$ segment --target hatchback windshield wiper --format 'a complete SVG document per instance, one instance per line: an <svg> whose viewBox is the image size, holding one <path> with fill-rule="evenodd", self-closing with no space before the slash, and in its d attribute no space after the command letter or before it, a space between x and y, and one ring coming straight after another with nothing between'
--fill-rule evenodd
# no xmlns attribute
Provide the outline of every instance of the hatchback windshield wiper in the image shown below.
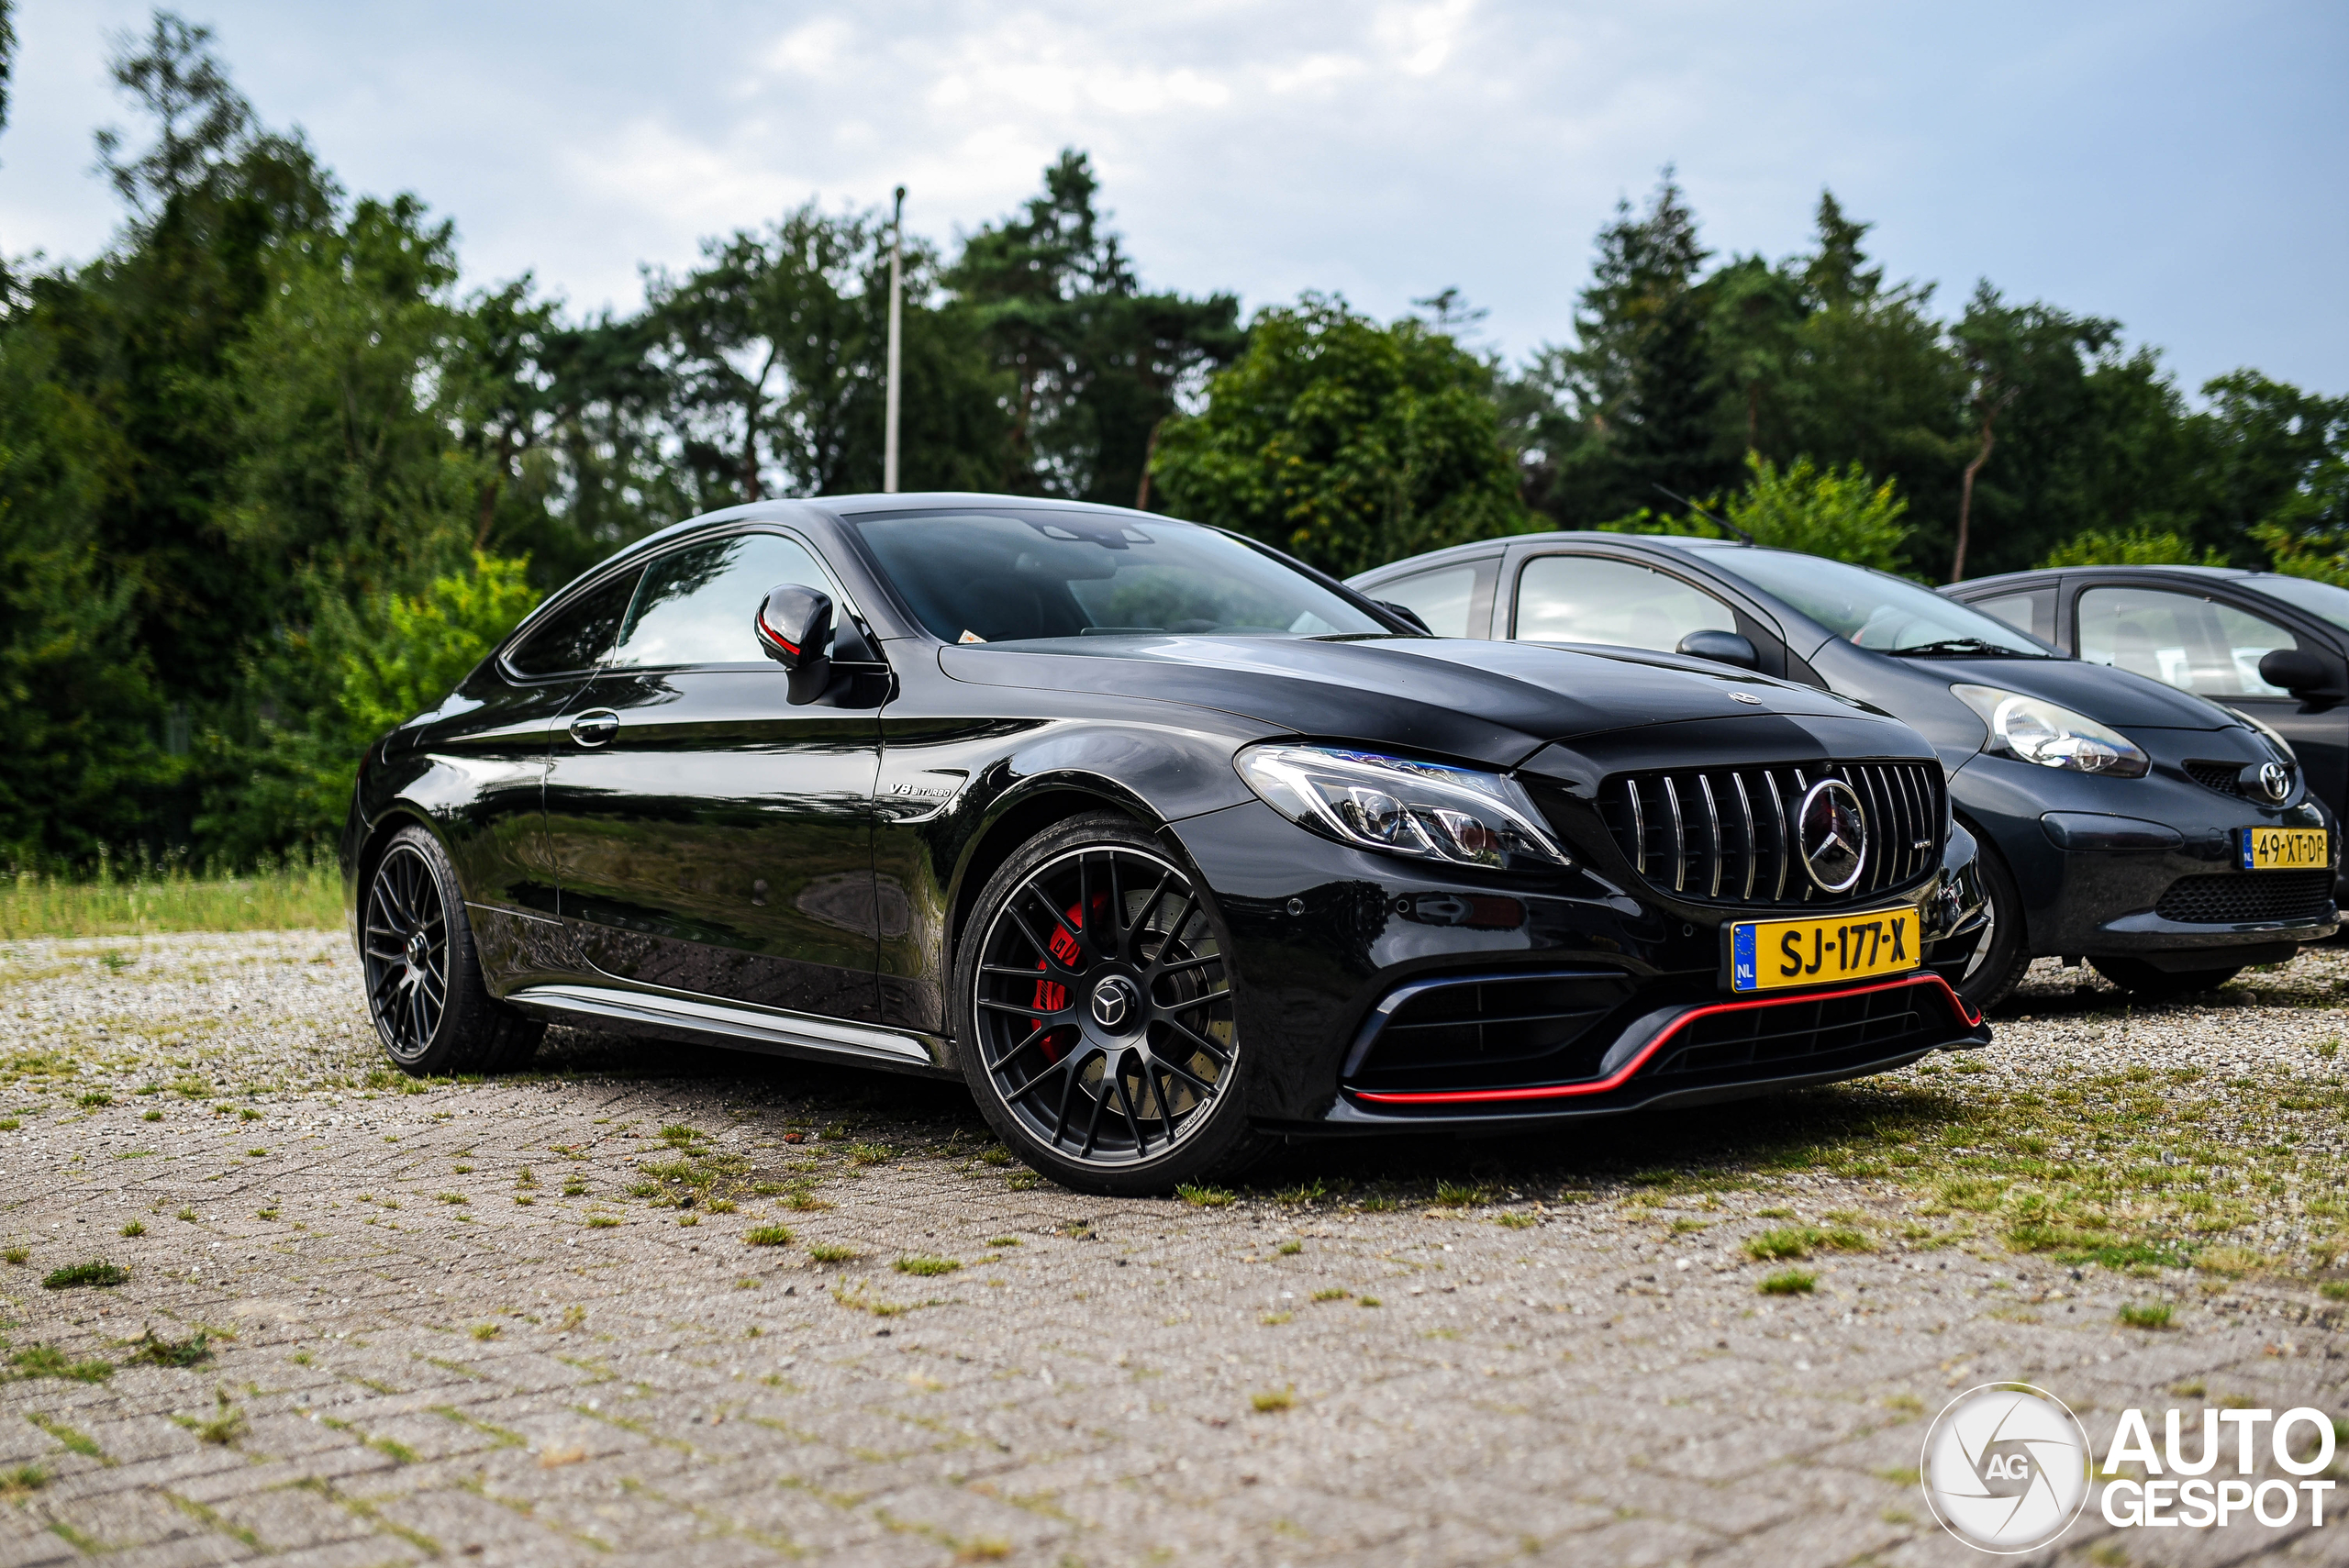
<svg viewBox="0 0 2349 1568"><path fill-rule="evenodd" d="M1887 651L1898 656L1928 656L1963 654L1980 654L2018 657L2045 657L2041 654L1990 642L1976 637L1956 637Z"/></svg>

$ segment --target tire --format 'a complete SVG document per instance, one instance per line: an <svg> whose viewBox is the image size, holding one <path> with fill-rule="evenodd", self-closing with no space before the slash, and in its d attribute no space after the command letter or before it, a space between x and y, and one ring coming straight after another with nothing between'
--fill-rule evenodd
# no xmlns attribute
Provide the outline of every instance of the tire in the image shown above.
<svg viewBox="0 0 2349 1568"><path fill-rule="evenodd" d="M2112 984L2134 996L2151 1000L2186 995L2216 989L2241 973L2241 966L2186 971L2165 971L2143 959L2124 957L2089 957L2089 962Z"/></svg>
<svg viewBox="0 0 2349 1568"><path fill-rule="evenodd" d="M1272 1146L1249 1127L1245 1090L1249 1061L1236 1029L1238 978L1229 964L1230 936L1214 904L1163 844L1127 817L1100 813L1064 821L1028 840L993 874L980 894L956 958L952 1011L964 1077L991 1127L1032 1169L1074 1190L1111 1196L1152 1195L1238 1173Z"/></svg>
<svg viewBox="0 0 2349 1568"><path fill-rule="evenodd" d="M1985 835L1976 831L1979 864L1987 898L1985 907L1988 921L1971 954L1960 964L1939 967L1968 1006L1984 1015L2011 994L2028 969L2031 961L2018 886Z"/></svg>
<svg viewBox="0 0 2349 1568"><path fill-rule="evenodd" d="M537 1051L545 1024L495 1000L486 989L454 870L438 840L422 827L410 826L395 834L372 872L361 906L362 968L370 1015L386 1054L397 1067L416 1076L510 1071L522 1065Z"/></svg>

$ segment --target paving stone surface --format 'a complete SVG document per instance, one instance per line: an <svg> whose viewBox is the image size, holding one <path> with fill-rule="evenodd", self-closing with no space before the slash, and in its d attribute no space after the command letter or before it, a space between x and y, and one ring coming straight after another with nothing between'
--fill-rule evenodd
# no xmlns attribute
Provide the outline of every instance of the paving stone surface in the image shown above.
<svg viewBox="0 0 2349 1568"><path fill-rule="evenodd" d="M0 1385L0 1563L1575 1563L1933 1564L1984 1561L1935 1526L1913 1477L1927 1421L1961 1388L2026 1380L2069 1401L2101 1452L2123 1407L2345 1406L2341 1307L2309 1273L2238 1278L2064 1263L1942 1235L1917 1184L1842 1176L1776 1155L1739 1181L1648 1191L1623 1174L1623 1151L1695 1136L1660 1123L1487 1146L1297 1148L1219 1206L1086 1198L1039 1183L1006 1157L953 1086L559 1030L526 1078L413 1084L380 1070L343 940L303 934L13 944L0 952L0 1271L11 1377ZM2294 1004L2136 1014L2145 1051L2292 1052L2332 1072L2336 958L2313 954ZM2114 1563L2349 1562L2349 1527L2113 1531L2091 1511L2042 1562ZM2041 973L1984 1057L1998 1072L2039 1072L2122 1027ZM1814 1255L1810 1295L1765 1296L1745 1241L1776 1223L1856 1218L1875 1250ZM2306 1192L2340 1184L2339 1143L2306 1142L2272 1221L2279 1239L2309 1233ZM52 1270L103 1260L128 1272L120 1285L44 1289ZM2183 1304L2170 1328L2138 1330L2115 1317L2153 1292ZM1711 1126L1720 1139L1781 1112L1766 1100Z"/></svg>

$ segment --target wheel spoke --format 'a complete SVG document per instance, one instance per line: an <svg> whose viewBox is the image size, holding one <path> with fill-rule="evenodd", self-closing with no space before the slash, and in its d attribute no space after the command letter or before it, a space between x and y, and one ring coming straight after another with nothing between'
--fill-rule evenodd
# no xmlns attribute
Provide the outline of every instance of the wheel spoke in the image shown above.
<svg viewBox="0 0 2349 1568"><path fill-rule="evenodd" d="M1141 1128L1124 1073L1120 1072L1114 1076L1115 1088L1120 1109L1133 1138L1136 1156L1141 1158L1146 1151L1146 1139Z"/></svg>
<svg viewBox="0 0 2349 1568"><path fill-rule="evenodd" d="M1156 963L1151 966L1151 974L1154 977L1178 973L1207 965L1222 962L1224 955L1219 952L1214 952L1172 962Z"/></svg>
<svg viewBox="0 0 2349 1568"><path fill-rule="evenodd" d="M1170 1059L1163 1057L1153 1058L1153 1065L1187 1082L1199 1095L1203 1100L1215 1092L1215 1084L1199 1077Z"/></svg>
<svg viewBox="0 0 2349 1568"><path fill-rule="evenodd" d="M1079 1158L1091 1154L1097 1141L1100 1119L1107 1097L1105 1094L1091 1095L1093 1109L1088 1118L1084 1140L1078 1151ZM1105 1063L1104 1088L1108 1086L1108 1073Z"/></svg>
<svg viewBox="0 0 2349 1568"><path fill-rule="evenodd" d="M1145 1062L1145 1078L1150 1083L1156 1097L1167 1141L1171 1148L1175 1139L1175 1129L1170 1095L1166 1082L1150 1074L1151 1063Z"/></svg>
<svg viewBox="0 0 2349 1568"><path fill-rule="evenodd" d="M1186 898L1174 924L1164 932L1153 956L1153 962L1163 959L1179 942L1183 931L1186 929L1198 906L1198 901L1196 895L1189 895Z"/></svg>
<svg viewBox="0 0 2349 1568"><path fill-rule="evenodd" d="M1172 1018L1161 1020L1197 1047L1207 1051L1217 1062L1219 1069L1228 1068L1230 1062L1229 1051Z"/></svg>
<svg viewBox="0 0 2349 1568"><path fill-rule="evenodd" d="M1059 1017L1075 1010L1073 1004L1063 1006L1058 1008L1049 1008L1039 1006L1009 1004L986 998L978 998L976 1005L981 1008L1031 1019L1038 1017Z"/></svg>
<svg viewBox="0 0 2349 1568"><path fill-rule="evenodd" d="M1019 908L1016 901L1019 895L1015 894L1012 900L1007 901L1003 910L1018 926L1043 962L1064 973L1074 975L1080 973L1062 962L1052 951L1048 943L1037 935L1023 913ZM1030 890L1023 887L1022 892Z"/></svg>
<svg viewBox="0 0 2349 1568"><path fill-rule="evenodd" d="M1137 910L1133 921L1126 928L1121 941L1120 955L1133 962L1133 944L1146 929L1150 919L1174 879L1172 872L1163 873Z"/></svg>
<svg viewBox="0 0 2349 1568"><path fill-rule="evenodd" d="M1163 1015L1175 1015L1194 1010L1203 1006L1228 1000L1230 995L1228 987L1222 990L1207 993L1199 996L1171 1004L1159 1004L1159 1011Z"/></svg>

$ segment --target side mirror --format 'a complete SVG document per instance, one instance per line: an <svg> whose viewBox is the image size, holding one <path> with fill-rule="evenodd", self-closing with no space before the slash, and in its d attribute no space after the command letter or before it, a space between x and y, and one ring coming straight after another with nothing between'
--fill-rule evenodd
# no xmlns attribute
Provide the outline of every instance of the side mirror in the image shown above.
<svg viewBox="0 0 2349 1568"><path fill-rule="evenodd" d="M1431 629L1419 614L1407 606L1397 602L1385 600L1373 600L1379 607L1403 621L1424 635L1435 636Z"/></svg>
<svg viewBox="0 0 2349 1568"><path fill-rule="evenodd" d="M1742 634L1715 629L1703 629L1688 633L1678 643L1675 651L1683 656L1703 659L1758 672L1759 657L1754 645Z"/></svg>
<svg viewBox="0 0 2349 1568"><path fill-rule="evenodd" d="M2278 648L2271 651L2263 656L2256 667L2260 679L2269 685L2281 688L2297 695L2327 687L2331 683L2331 673L2322 659L2303 650Z"/></svg>
<svg viewBox="0 0 2349 1568"><path fill-rule="evenodd" d="M816 700L829 684L833 604L826 593L798 584L784 584L770 590L754 617L754 630L762 650L791 674L788 702L799 706Z"/></svg>

